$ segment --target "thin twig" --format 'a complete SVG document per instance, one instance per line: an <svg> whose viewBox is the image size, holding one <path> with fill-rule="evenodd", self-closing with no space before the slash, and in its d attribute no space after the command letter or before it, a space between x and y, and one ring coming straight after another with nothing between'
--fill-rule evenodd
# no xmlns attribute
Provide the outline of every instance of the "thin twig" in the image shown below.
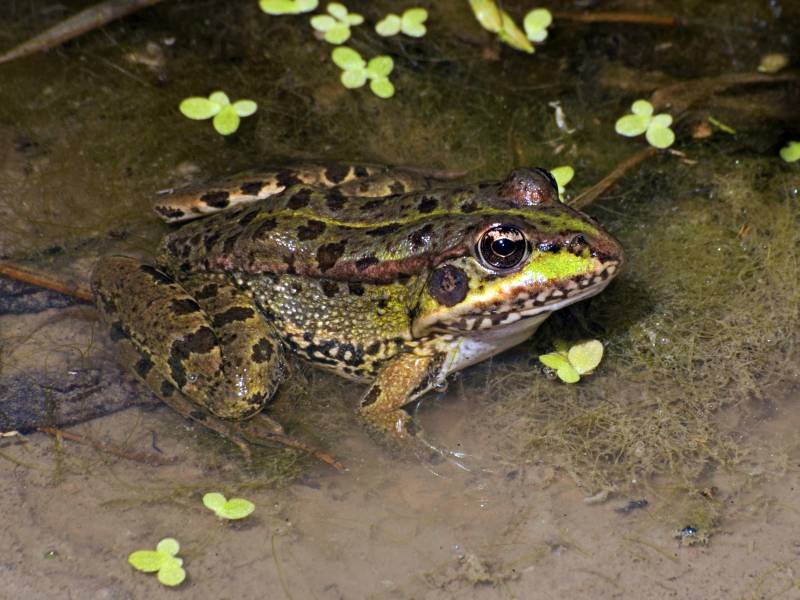
<svg viewBox="0 0 800 600"><path fill-rule="evenodd" d="M306 443L286 435L277 433L270 433L269 437L275 441L287 447L296 449L304 452L340 471L345 471L344 465L329 454L322 451Z"/></svg>
<svg viewBox="0 0 800 600"><path fill-rule="evenodd" d="M173 464L181 460L177 457L167 458L163 458L151 453L147 453L127 450L111 443L99 441L88 437L51 427L40 427L36 430L48 434L60 439L64 439L85 445L89 445L103 452L117 456L121 458L154 466L159 466Z"/></svg>
<svg viewBox="0 0 800 600"><path fill-rule="evenodd" d="M138 10L158 3L163 0L106 0L63 20L54 26L0 55L0 64L5 63L53 48L85 33L99 28L114 20L118 19Z"/></svg>
<svg viewBox="0 0 800 600"><path fill-rule="evenodd" d="M91 291L85 287L80 285L58 280L54 276L25 267L20 267L8 262L0 262L0 276L6 277L11 279L54 291L87 302L93 302L93 297Z"/></svg>
<svg viewBox="0 0 800 600"><path fill-rule="evenodd" d="M552 16L556 19L590 23L597 22L620 23L631 23L648 25L669 26L677 26L681 23L676 17L665 15L653 15L633 13L615 12L590 12L576 13L554 12Z"/></svg>
<svg viewBox="0 0 800 600"><path fill-rule="evenodd" d="M612 186L629 171L643 161L656 155L659 151L655 148L649 146L628 157L620 163L607 175L597 183L579 195L568 204L574 208L582 209L592 203Z"/></svg>

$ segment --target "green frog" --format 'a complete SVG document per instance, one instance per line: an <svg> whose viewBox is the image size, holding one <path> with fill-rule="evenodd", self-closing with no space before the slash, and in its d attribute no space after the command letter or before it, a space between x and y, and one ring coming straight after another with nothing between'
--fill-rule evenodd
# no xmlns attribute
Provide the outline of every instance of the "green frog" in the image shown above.
<svg viewBox="0 0 800 600"><path fill-rule="evenodd" d="M425 174L370 165L306 165L249 174L208 188L190 188L167 193L154 206L166 222L193 221L165 235L154 265L123 256L101 258L92 275L93 294L119 352L156 394L181 413L242 444L281 429L279 424L259 414L284 378L288 355L368 385L357 410L371 428L399 441L419 433L405 406L444 384L448 375L525 341L553 311L601 292L620 270L624 255L619 243L588 216L561 203L553 177L543 169L516 169L504 180L457 186Z"/></svg>

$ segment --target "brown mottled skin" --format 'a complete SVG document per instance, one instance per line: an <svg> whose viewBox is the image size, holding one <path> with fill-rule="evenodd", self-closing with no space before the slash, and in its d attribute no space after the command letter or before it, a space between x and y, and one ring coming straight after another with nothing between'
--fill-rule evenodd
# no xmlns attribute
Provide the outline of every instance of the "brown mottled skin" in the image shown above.
<svg viewBox="0 0 800 600"><path fill-rule="evenodd" d="M448 188L401 170L396 180L386 168L343 165L320 165L255 174L205 190L178 191L158 201L157 212L171 221L217 212L166 235L154 268L123 256L100 259L92 278L99 309L135 370L163 398L183 413L229 435L235 422L259 412L282 380L287 352L353 379L372 382L359 411L371 426L396 438L407 437L412 423L401 407L442 383L448 374L525 340L551 311L601 291L622 265L622 252L617 242L590 218L561 204L548 172L521 168L503 181Z"/></svg>

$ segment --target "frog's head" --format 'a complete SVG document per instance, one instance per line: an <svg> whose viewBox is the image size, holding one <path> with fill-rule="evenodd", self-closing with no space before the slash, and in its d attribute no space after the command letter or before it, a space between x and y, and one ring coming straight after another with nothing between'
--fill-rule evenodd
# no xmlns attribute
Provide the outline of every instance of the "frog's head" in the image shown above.
<svg viewBox="0 0 800 600"><path fill-rule="evenodd" d="M421 294L412 326L413 333L417 338L433 331L466 332L506 326L521 320L535 318L540 321L551 312L601 292L619 271L623 261L623 252L620 244L590 217L561 203L552 176L544 169L517 169L504 181L481 191L474 201L479 208L473 221L464 230L463 251L446 253L431 271Z"/></svg>

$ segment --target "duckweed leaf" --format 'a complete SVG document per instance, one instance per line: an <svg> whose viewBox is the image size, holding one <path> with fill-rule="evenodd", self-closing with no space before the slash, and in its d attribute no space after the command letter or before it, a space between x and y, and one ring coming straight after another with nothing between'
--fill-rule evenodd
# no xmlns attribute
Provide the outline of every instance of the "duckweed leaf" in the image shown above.
<svg viewBox="0 0 800 600"><path fill-rule="evenodd" d="M387 99L393 96L395 92L394 86L389 79L385 78L375 79L370 81L370 88L375 95L383 99Z"/></svg>
<svg viewBox="0 0 800 600"><path fill-rule="evenodd" d="M535 51L533 46L523 32L517 25L506 11L501 10L501 20L502 24L498 34L501 40L508 45L514 48L531 54Z"/></svg>
<svg viewBox="0 0 800 600"><path fill-rule="evenodd" d="M634 137L640 135L646 131L650 121L650 117L645 115L630 114L632 115L626 115L617 120L615 124L615 131L619 134L628 137Z"/></svg>
<svg viewBox="0 0 800 600"><path fill-rule="evenodd" d="M395 14L389 14L375 25L375 30L378 35L385 37L393 36L400 32L402 22L401 17Z"/></svg>
<svg viewBox="0 0 800 600"><path fill-rule="evenodd" d="M631 112L635 115L647 116L648 117L652 115L654 111L652 104L646 100L641 99L634 102L631 107Z"/></svg>
<svg viewBox="0 0 800 600"><path fill-rule="evenodd" d="M675 142L675 136L673 131L668 127L660 126L651 124L646 131L646 139L650 145L659 149L664 149L669 147Z"/></svg>
<svg viewBox="0 0 800 600"><path fill-rule="evenodd" d="M328 15L315 15L310 21L312 27L316 30L324 33L324 40L332 44L336 45L346 42L350 37L351 33L350 29L351 25L358 25L363 23L363 16L356 13L349 13L347 9L343 4L337 2L333 2L328 4L326 8Z"/></svg>
<svg viewBox="0 0 800 600"><path fill-rule="evenodd" d="M787 145L780 150L780 157L786 162L795 162L800 160L800 142L796 141L789 141Z"/></svg>
<svg viewBox="0 0 800 600"><path fill-rule="evenodd" d="M670 114L662 113L657 115L653 116L650 122L649 127L668 127L672 124L673 120Z"/></svg>
<svg viewBox="0 0 800 600"><path fill-rule="evenodd" d="M574 178L574 168L568 165L557 167L550 171L557 184L559 196L562 200L566 185Z"/></svg>
<svg viewBox="0 0 800 600"><path fill-rule="evenodd" d="M535 42L541 42L545 40L548 34L547 29L552 23L552 15L549 10L542 8L532 10L525 15L523 22L523 27L529 40Z"/></svg>
<svg viewBox="0 0 800 600"><path fill-rule="evenodd" d="M386 55L382 55L373 58L369 61L366 67L367 73L369 77L378 79L385 78L390 74L393 69L394 64L392 58Z"/></svg>
<svg viewBox="0 0 800 600"><path fill-rule="evenodd" d="M555 370L558 377L566 383L576 383L581 377L563 354L556 352L538 356L539 361L548 367Z"/></svg>
<svg viewBox="0 0 800 600"><path fill-rule="evenodd" d="M158 572L157 578L161 584L168 586L176 586L183 582L186 576L185 570L181 567L184 561L176 556L180 548L178 541L173 538L164 538L158 544L155 551L149 550L141 550L131 553L128 557L128 561L135 569L148 573Z"/></svg>
<svg viewBox="0 0 800 600"><path fill-rule="evenodd" d="M579 375L583 375L592 371L597 367L602 359L604 350L603 345L599 340L587 340L589 341L580 342L574 345L569 349L567 359Z"/></svg>
<svg viewBox="0 0 800 600"><path fill-rule="evenodd" d="M427 30L424 24L428 17L428 13L426 9L417 7L408 9L404 12L401 18L401 31L406 35L412 37L421 37L425 35Z"/></svg>
<svg viewBox="0 0 800 600"><path fill-rule="evenodd" d="M211 118L219 112L221 108L219 104L211 101L207 98L197 97L191 97L183 100L178 108L184 116L194 120L203 120Z"/></svg>
<svg viewBox="0 0 800 600"><path fill-rule="evenodd" d="M344 87L349 89L353 89L361 87L367 82L367 73L365 68L355 68L344 71L341 75L340 79Z"/></svg>
<svg viewBox="0 0 800 600"><path fill-rule="evenodd" d="M239 117L246 117L250 116L255 113L257 109L257 105L254 101L248 100L239 100L232 105L235 111Z"/></svg>
<svg viewBox="0 0 800 600"><path fill-rule="evenodd" d="M503 19L499 8L496 4L495 0L469 0L470 5L473 12L480 25L489 31L494 33L498 33L502 27Z"/></svg>
<svg viewBox="0 0 800 600"><path fill-rule="evenodd" d="M240 118L235 109L230 105L225 105L213 119L213 125L215 130L222 135L229 135L233 133L238 129L240 122Z"/></svg>
<svg viewBox="0 0 800 600"><path fill-rule="evenodd" d="M241 519L250 515L255 510L255 505L251 502L245 499L239 498L233 498L227 501L221 493L212 492L204 495L203 500L204 505L211 510L220 518L231 520Z"/></svg>
<svg viewBox="0 0 800 600"><path fill-rule="evenodd" d="M318 0L260 0L259 4L262 11L268 14L274 15L297 14L305 13L315 10L318 5Z"/></svg>
<svg viewBox="0 0 800 600"><path fill-rule="evenodd" d="M333 50L331 55L333 62L343 70L348 70L361 67L365 67L366 63L359 53L354 49L347 47L341 47Z"/></svg>
<svg viewBox="0 0 800 600"><path fill-rule="evenodd" d="M180 549L180 546L177 540L173 538L164 538L158 543L156 548L157 552L164 553L173 557L177 555Z"/></svg>

